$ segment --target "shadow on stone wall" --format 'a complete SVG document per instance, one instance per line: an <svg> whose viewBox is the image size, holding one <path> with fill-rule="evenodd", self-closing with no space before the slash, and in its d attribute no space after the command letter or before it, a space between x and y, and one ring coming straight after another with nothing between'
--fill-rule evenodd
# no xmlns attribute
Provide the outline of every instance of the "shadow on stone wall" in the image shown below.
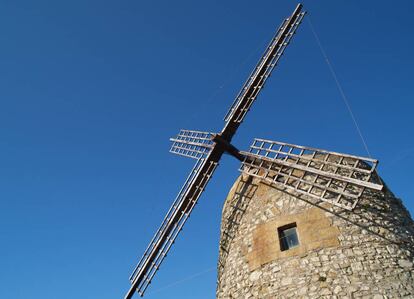
<svg viewBox="0 0 414 299"><path fill-rule="evenodd" d="M226 205L231 205L231 209L226 209L228 210L227 214L223 215L222 222L220 244L220 253L218 265L218 278L217 289L219 289L219 283L222 270L224 269L228 254L230 250L230 246L237 232L242 219L245 212L259 185L253 183L253 177L249 176L248 177L240 176L237 186L231 200L226 200ZM224 207L223 211L226 210Z"/></svg>
<svg viewBox="0 0 414 299"><path fill-rule="evenodd" d="M385 241L396 245L401 249L406 250L410 255L414 255L414 223L408 211L403 205L401 200L395 197L393 193L389 190L385 184L383 191L377 191L365 190L360 200L355 209L351 211L341 208L333 206L322 201L313 200L302 195L299 195L285 189L265 183L262 183L277 190L295 197L311 205L319 208L334 215L347 222L363 230L363 232L380 238Z"/></svg>

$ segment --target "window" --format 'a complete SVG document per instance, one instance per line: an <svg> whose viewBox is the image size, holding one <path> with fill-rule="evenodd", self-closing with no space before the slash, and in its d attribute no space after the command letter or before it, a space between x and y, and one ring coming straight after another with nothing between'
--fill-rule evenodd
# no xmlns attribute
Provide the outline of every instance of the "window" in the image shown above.
<svg viewBox="0 0 414 299"><path fill-rule="evenodd" d="M278 231L280 246L281 251L289 250L290 249L299 246L299 241L297 233L296 223L291 223L293 224L286 225L278 228Z"/></svg>

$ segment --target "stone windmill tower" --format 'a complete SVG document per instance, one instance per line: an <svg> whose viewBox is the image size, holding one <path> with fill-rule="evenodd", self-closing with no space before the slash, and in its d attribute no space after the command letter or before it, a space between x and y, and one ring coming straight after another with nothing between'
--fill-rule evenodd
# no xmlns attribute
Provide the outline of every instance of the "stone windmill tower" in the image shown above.
<svg viewBox="0 0 414 299"><path fill-rule="evenodd" d="M242 174L234 184L225 202L222 215L218 276L217 298L414 298L414 224L409 214L400 201L386 187L381 191L364 192L354 210L341 209L331 204L318 202L270 184L265 180Z"/></svg>
<svg viewBox="0 0 414 299"><path fill-rule="evenodd" d="M305 14L300 3L291 15L282 22L257 65L246 81L225 117L225 125L219 133L183 130L175 137L170 152L192 158L197 161L150 243L130 276L131 285L124 299L131 299L136 293L143 296L193 210L218 166L223 154L229 154L242 162L240 169L243 173L233 187L225 203L222 222L217 298L284 298L332 296L350 297L387 294L391 296L409 296L413 294L413 272L412 256L414 237L412 220L400 202L383 185L375 170L377 160L273 141L255 139L248 152L240 151L231 143L233 138L295 33Z"/></svg>

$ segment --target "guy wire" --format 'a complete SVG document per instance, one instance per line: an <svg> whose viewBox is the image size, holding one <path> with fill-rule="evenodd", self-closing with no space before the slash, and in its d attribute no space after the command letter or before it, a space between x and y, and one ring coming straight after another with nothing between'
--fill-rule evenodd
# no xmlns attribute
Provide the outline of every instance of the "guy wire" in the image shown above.
<svg viewBox="0 0 414 299"><path fill-rule="evenodd" d="M369 157L372 158L366 142L359 125L354 114L352 110L349 102L339 81L335 71L325 51L312 23L309 14L307 17L308 23L315 39L324 58L333 77L340 94L347 108L349 113L358 133L364 147Z"/></svg>

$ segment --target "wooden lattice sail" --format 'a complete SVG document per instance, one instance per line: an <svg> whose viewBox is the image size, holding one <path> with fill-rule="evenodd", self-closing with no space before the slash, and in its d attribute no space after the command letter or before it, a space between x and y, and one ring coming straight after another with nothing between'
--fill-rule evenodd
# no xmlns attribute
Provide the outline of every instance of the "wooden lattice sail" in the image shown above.
<svg viewBox="0 0 414 299"><path fill-rule="evenodd" d="M313 148L262 139L255 139L248 152L240 152L245 156L240 169L244 173L257 177L275 186L289 189L304 195L350 210L354 209L365 189L380 190L384 187L378 182L378 178L375 174L375 169L378 161L374 159L344 154Z"/></svg>
<svg viewBox="0 0 414 299"><path fill-rule="evenodd" d="M131 287L125 297L127 299L131 298L136 291L142 296L152 280L154 276L185 223L216 168L223 153L228 152L242 161L242 157L235 147L230 144L233 137L264 85L292 38L305 14L302 10L302 5L298 4L292 15L283 21L259 62L240 91L225 118L225 126L220 134L214 134L206 132L182 130L176 138L171 139L173 143L170 151L176 154L194 158L198 161L195 165L160 226L130 277Z"/></svg>

